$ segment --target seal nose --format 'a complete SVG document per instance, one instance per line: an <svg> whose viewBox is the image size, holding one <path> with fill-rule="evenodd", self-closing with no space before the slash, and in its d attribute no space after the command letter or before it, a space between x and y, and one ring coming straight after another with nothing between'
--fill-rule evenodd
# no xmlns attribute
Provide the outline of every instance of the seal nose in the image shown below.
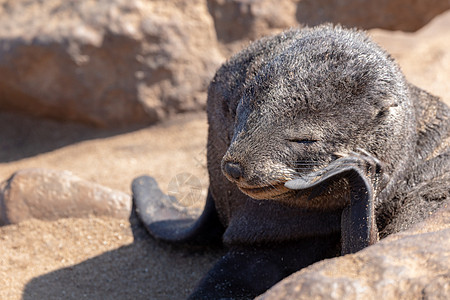
<svg viewBox="0 0 450 300"><path fill-rule="evenodd" d="M225 162L224 169L225 173L235 180L239 180L242 177L243 173L241 165L238 163L231 162L227 162L226 164Z"/></svg>

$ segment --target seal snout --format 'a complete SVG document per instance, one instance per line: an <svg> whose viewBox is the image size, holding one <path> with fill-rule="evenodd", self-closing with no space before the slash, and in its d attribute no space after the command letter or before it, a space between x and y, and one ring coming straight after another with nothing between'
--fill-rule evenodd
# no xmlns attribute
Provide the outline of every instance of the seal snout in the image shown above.
<svg viewBox="0 0 450 300"><path fill-rule="evenodd" d="M224 164L223 171L223 172L231 178L237 181L242 177L243 177L243 170L242 166L238 163L234 162L227 162Z"/></svg>

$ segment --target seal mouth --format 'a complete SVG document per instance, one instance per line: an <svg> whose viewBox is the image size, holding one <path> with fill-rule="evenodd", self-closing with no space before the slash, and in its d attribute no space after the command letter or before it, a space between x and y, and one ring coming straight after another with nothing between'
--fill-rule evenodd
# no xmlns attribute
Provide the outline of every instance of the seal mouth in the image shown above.
<svg viewBox="0 0 450 300"><path fill-rule="evenodd" d="M246 186L237 186L241 191L252 198L260 200L263 199L272 199L285 198L282 196L286 196L287 193L291 193L292 191L285 187L285 182L281 182L281 183L265 185L266 186L256 186L252 187Z"/></svg>

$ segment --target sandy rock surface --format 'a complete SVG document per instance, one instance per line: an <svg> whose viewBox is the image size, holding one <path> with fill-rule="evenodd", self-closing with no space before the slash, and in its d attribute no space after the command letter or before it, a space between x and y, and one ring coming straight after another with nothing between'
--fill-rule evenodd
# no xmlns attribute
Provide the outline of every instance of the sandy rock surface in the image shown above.
<svg viewBox="0 0 450 300"><path fill-rule="evenodd" d="M184 299L195 284L219 256L221 252L209 250L206 256L203 251L184 251L148 240L146 234L135 225L131 226L129 221L112 218L93 218L91 219L63 219L53 222L46 222L35 220L26 221L18 225L0 227L0 243L2 251L0 258L0 299L22 299L26 300L45 299L51 300L68 299Z"/></svg>
<svg viewBox="0 0 450 300"><path fill-rule="evenodd" d="M370 30L370 34L376 42L383 46L397 61L400 65L407 79L412 83L440 97L448 104L450 104L450 20L450 10L433 19L428 25L413 33L406 33L398 31L393 32L389 31L376 29Z"/></svg>
<svg viewBox="0 0 450 300"><path fill-rule="evenodd" d="M392 299L447 299L450 292L450 200L446 205L424 222L407 231L390 236L376 244L357 253L319 262L290 276L274 286L257 299L281 300L296 299Z"/></svg>
<svg viewBox="0 0 450 300"><path fill-rule="evenodd" d="M381 28L393 30L416 31L426 24L437 15L450 8L450 2L446 0L412 1L404 0L380 0L376 1L366 0L264 0L257 1L239 0L230 1L224 0L208 0L208 7L213 18L217 36L220 41L227 43L242 39L253 39L265 34L289 27L302 25L313 26L326 22L339 23L348 27L356 27L368 29L375 28Z"/></svg>
<svg viewBox="0 0 450 300"><path fill-rule="evenodd" d="M212 19L209 15L205 2L200 0L186 2L177 0L163 1L120 0L108 1L72 1L51 0L47 1L9 1L1 0L0 8L0 108L18 111L32 115L63 120L70 120L105 127L118 127L133 124L146 125L157 122L173 113L203 109L205 105L207 84L223 59L217 49Z"/></svg>
<svg viewBox="0 0 450 300"><path fill-rule="evenodd" d="M17 171L6 181L0 184L0 225L16 224L28 219L53 220L70 217L78 218L94 216L106 216L127 219L131 213L132 200L129 194L111 189L82 179L67 171L57 171L49 169L34 168Z"/></svg>
<svg viewBox="0 0 450 300"><path fill-rule="evenodd" d="M63 219L51 222L29 220L16 225L2 226L0 230L0 299L183 299L220 255L220 251L187 250L170 247L150 239L138 225L135 219L90 218L86 219ZM75 124L40 120L1 112L0 117L0 182L5 180L18 170L38 167L61 171L68 170L82 179L130 194L129 186L133 178L144 173L152 174L160 182L161 188L167 192L171 180L178 174L187 172L199 178L206 195L207 179L205 155L206 143L206 119L203 113L182 115L154 127L125 131L111 130L101 131ZM450 105L450 76L448 65L450 34L448 30L449 12L416 33L412 34L372 31L373 36L398 59L408 79L441 97ZM201 207L203 202L200 198L194 206Z"/></svg>
<svg viewBox="0 0 450 300"><path fill-rule="evenodd" d="M263 0L259 1L239 0L156 0L152 1L136 0L65 0L30 1L26 0L0 0L0 108L30 115L111 128L153 124L166 119L175 113L204 110L207 86L216 69L225 58L245 46L251 40L295 26L312 26L326 22L339 23L347 27L374 28L411 31L419 29L437 15L450 8L450 0L411 1L405 0Z"/></svg>
<svg viewBox="0 0 450 300"><path fill-rule="evenodd" d="M136 219L98 218L93 217L85 219L62 219L51 222L28 220L19 224L0 227L0 299L185 299L197 282L220 256L221 251L196 249L188 250L171 247L152 240L140 226ZM163 190L167 193L171 180L179 174L189 173L197 177L203 186L202 195L192 207L202 207L206 194L207 182L205 153L206 145L206 119L204 114L183 115L161 125L125 133L94 131L90 128L74 124L63 124L35 119L24 119L14 115L0 114L0 139L9 141L0 151L0 181L6 180L16 170L38 167L60 171L68 170L86 180L129 194L131 181L135 177L145 173L154 175ZM8 162L8 152L13 159ZM15 135L10 130L17 130Z"/></svg>

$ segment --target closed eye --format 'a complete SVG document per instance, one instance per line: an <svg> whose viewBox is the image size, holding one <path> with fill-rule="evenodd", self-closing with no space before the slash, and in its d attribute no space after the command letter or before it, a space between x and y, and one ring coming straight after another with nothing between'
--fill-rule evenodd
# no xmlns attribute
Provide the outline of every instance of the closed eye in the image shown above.
<svg viewBox="0 0 450 300"><path fill-rule="evenodd" d="M317 142L317 140L311 139L289 139L290 142L294 142L300 144L312 144L316 142Z"/></svg>

